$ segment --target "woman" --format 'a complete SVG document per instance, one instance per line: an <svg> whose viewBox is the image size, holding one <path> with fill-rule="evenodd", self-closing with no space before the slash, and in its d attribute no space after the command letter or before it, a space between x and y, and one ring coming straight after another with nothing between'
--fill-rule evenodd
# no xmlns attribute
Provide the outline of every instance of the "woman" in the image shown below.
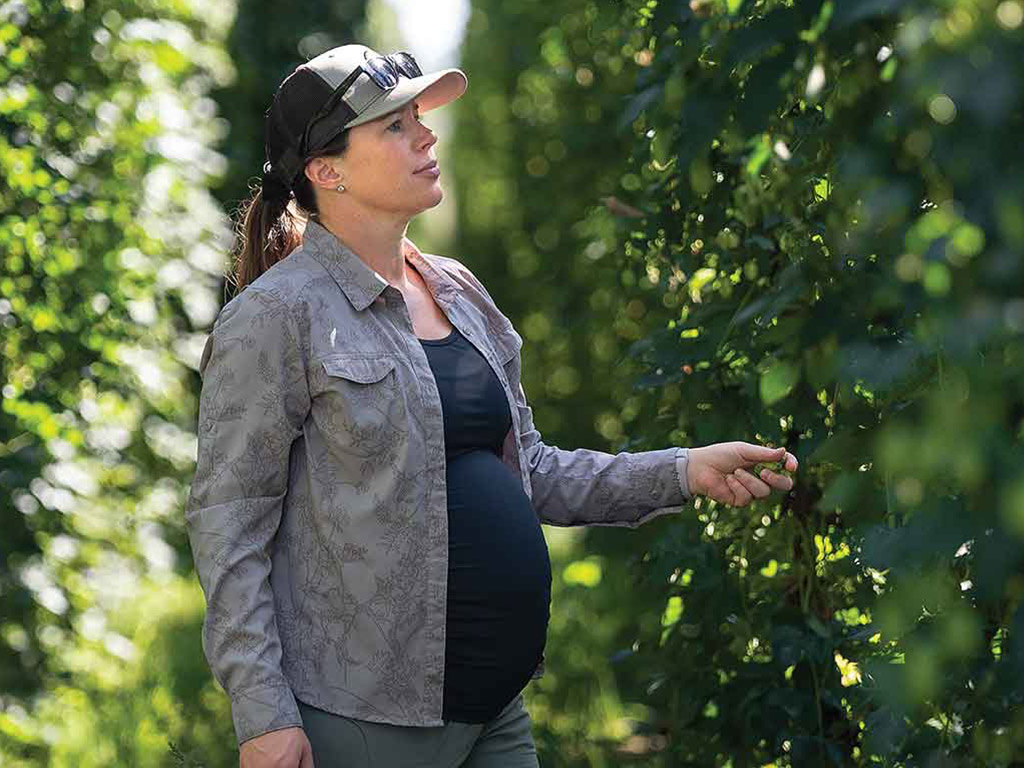
<svg viewBox="0 0 1024 768"><path fill-rule="evenodd" d="M266 115L264 184L246 212L236 278L240 293L221 309L202 356L198 462L186 516L196 567L207 601L202 647L215 675L230 697L242 768L358 766L538 766L522 689L542 672L552 576L540 524L637 526L701 493L735 506L792 486L792 478L765 470L759 480L743 468L775 460L792 472L798 464L786 451L740 442L612 455L587 449L568 451L542 443L520 381L520 336L470 270L453 258L422 253L404 236L410 219L442 201L432 133L419 115L461 96L467 79L457 68L424 75L408 53L384 57L361 45L344 45L299 66L280 86Z"/></svg>

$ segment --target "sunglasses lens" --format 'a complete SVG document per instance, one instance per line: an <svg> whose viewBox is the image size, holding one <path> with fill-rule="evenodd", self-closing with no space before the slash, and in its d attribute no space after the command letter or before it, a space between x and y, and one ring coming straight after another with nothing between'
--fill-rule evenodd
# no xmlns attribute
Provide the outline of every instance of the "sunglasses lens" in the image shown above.
<svg viewBox="0 0 1024 768"><path fill-rule="evenodd" d="M415 60L410 54L403 52L399 52L390 56L400 72L410 78L421 76L422 72Z"/></svg>
<svg viewBox="0 0 1024 768"><path fill-rule="evenodd" d="M364 71L367 71L376 84L383 89L393 88L397 83L398 79L398 75L393 66L385 57L377 57L366 61L364 65Z"/></svg>

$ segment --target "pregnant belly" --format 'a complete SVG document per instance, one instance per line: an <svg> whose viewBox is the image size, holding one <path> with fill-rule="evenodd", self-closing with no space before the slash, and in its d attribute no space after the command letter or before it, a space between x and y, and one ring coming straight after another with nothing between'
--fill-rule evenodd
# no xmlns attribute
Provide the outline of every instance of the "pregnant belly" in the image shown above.
<svg viewBox="0 0 1024 768"><path fill-rule="evenodd" d="M464 602L485 601L492 606L530 606L550 595L551 574L547 546L536 514L519 481L493 452L478 450L457 455L448 461L449 574L456 582L459 592L448 596Z"/></svg>
<svg viewBox="0 0 1024 768"><path fill-rule="evenodd" d="M549 617L551 572L546 543L532 504L514 475L491 451L479 450L457 455L448 461L449 560L446 628L444 717L469 722L486 722L495 715L526 685L543 654Z"/></svg>

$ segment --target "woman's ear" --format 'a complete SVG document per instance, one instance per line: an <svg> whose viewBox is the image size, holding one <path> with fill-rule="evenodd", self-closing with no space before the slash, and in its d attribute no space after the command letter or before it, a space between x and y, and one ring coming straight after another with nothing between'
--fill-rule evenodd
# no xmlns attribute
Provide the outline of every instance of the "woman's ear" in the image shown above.
<svg viewBox="0 0 1024 768"><path fill-rule="evenodd" d="M344 181L344 175L334 166L338 161L325 157L318 157L311 160L305 167L305 173L314 186L334 189Z"/></svg>

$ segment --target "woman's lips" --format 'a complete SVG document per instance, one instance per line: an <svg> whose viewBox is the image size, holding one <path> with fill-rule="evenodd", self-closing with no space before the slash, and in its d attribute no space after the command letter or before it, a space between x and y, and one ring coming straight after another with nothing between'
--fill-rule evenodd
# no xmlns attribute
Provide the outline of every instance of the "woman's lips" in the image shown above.
<svg viewBox="0 0 1024 768"><path fill-rule="evenodd" d="M435 160L426 167L414 172L414 174L420 174L429 175L435 178L440 175L440 170Z"/></svg>

